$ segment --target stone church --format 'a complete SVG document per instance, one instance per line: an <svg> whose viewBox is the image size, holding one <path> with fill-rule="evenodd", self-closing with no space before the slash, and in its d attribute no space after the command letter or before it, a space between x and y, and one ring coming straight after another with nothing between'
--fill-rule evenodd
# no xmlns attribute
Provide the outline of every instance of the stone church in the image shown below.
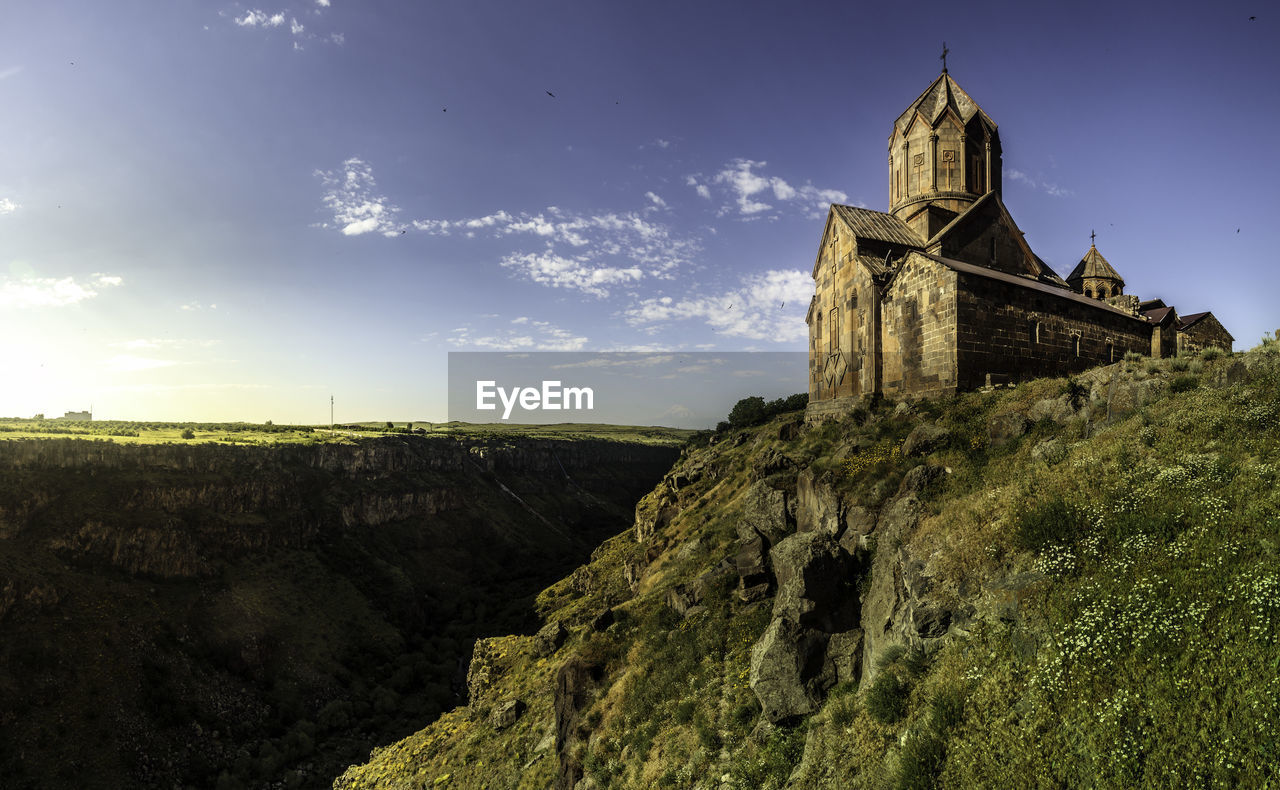
<svg viewBox="0 0 1280 790"><path fill-rule="evenodd" d="M941 75L896 119L889 137L889 212L836 205L830 207L813 271L815 290L808 312L810 417L843 411L865 396L927 397L1042 376L1068 373L1119 360L1130 351L1159 358L1214 345L1230 351L1233 338L1209 311L1182 316L1158 299L1144 301L1126 292L1123 278L1093 245L1064 280L1032 251L1002 200L1002 155L997 125L943 68Z"/></svg>

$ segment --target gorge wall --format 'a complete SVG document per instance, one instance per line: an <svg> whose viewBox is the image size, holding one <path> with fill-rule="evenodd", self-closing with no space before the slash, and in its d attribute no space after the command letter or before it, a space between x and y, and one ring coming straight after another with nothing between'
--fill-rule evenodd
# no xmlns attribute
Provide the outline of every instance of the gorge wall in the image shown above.
<svg viewBox="0 0 1280 790"><path fill-rule="evenodd" d="M9 787L191 786L195 787L328 786L337 770L374 745L410 731L466 698L461 674L475 637L530 627L532 595L583 560L602 539L628 526L636 500L660 479L678 454L678 448L608 441L508 440L390 437L357 442L263 446L121 444L73 439L0 441L0 772Z"/></svg>

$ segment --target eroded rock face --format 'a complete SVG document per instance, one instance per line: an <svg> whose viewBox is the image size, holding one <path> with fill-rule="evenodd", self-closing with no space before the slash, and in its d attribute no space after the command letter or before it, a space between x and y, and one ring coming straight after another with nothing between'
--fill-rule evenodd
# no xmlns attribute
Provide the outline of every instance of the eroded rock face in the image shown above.
<svg viewBox="0 0 1280 790"><path fill-rule="evenodd" d="M901 451L905 457L921 456L941 447L950 439L950 431L939 426L927 424L922 424L913 429L904 442Z"/></svg>
<svg viewBox="0 0 1280 790"><path fill-rule="evenodd" d="M854 677L860 658L862 632L858 628L858 603L856 563L832 536L818 531L790 535L771 549L770 556L778 584L772 621L752 651L750 682L767 720L774 723L805 715L816 709L830 687L841 680Z"/></svg>
<svg viewBox="0 0 1280 790"><path fill-rule="evenodd" d="M831 536L821 533L798 533L785 539L771 550L770 555L778 587L773 610L774 619L790 619L802 625L830 633L845 630L855 624L858 605L852 558Z"/></svg>
<svg viewBox="0 0 1280 790"><path fill-rule="evenodd" d="M746 543L758 535L763 537L772 546L794 530L794 519L786 493L771 487L762 481L756 483L743 494L743 514L737 528L739 539Z"/></svg>
<svg viewBox="0 0 1280 790"><path fill-rule="evenodd" d="M490 717L490 724L497 730L505 729L513 725L523 713L527 707L523 700L509 700L495 707Z"/></svg>
<svg viewBox="0 0 1280 790"><path fill-rule="evenodd" d="M774 723L809 714L816 710L825 692L835 681L834 669L826 662L826 647L830 636L815 629L807 628L787 618L774 618L752 650L750 666L750 685L761 705L764 718Z"/></svg>
<svg viewBox="0 0 1280 790"><path fill-rule="evenodd" d="M554 711L556 730L556 748L560 769L556 787L560 790L571 790L583 777L584 772L579 749L574 748L576 744L585 742L589 734L582 729L581 713L590 704L592 693L599 676L599 669L575 658L562 665L556 673L554 700Z"/></svg>
<svg viewBox="0 0 1280 790"><path fill-rule="evenodd" d="M735 569L740 578L738 593L740 599L746 602L761 600L767 597L772 585L772 576L768 563L768 550L763 538L758 535L752 539L741 545L734 558Z"/></svg>
<svg viewBox="0 0 1280 790"><path fill-rule="evenodd" d="M1033 404L1028 413L1029 418L1034 422L1044 419L1060 424L1064 424L1074 417L1076 412L1067 396L1065 395L1056 398L1040 400Z"/></svg>
<svg viewBox="0 0 1280 790"><path fill-rule="evenodd" d="M806 468L798 474L796 484L796 528L798 532L812 532L817 531L836 536L843 530L843 509L840 497L828 483L816 480L812 469Z"/></svg>

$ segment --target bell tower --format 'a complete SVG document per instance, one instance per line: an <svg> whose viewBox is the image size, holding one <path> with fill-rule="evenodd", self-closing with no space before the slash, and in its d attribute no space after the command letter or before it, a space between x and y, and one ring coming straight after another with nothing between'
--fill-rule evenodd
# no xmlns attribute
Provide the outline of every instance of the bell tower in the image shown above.
<svg viewBox="0 0 1280 790"><path fill-rule="evenodd" d="M895 121L889 140L890 213L902 219L924 240L928 240L966 208L989 191L1000 193L1002 184L1001 146L996 124L946 71L944 46L943 71L929 86Z"/></svg>

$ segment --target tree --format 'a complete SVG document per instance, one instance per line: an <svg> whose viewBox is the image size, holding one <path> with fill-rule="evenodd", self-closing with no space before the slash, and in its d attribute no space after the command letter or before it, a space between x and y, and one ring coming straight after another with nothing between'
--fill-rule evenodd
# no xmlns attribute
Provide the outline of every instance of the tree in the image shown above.
<svg viewBox="0 0 1280 790"><path fill-rule="evenodd" d="M195 437L194 431L189 427L183 429L180 435L182 439L189 440Z"/></svg>
<svg viewBox="0 0 1280 790"><path fill-rule="evenodd" d="M763 398L759 396L751 396L738 401L728 415L728 421L733 428L745 427L757 424L764 421L768 416Z"/></svg>

